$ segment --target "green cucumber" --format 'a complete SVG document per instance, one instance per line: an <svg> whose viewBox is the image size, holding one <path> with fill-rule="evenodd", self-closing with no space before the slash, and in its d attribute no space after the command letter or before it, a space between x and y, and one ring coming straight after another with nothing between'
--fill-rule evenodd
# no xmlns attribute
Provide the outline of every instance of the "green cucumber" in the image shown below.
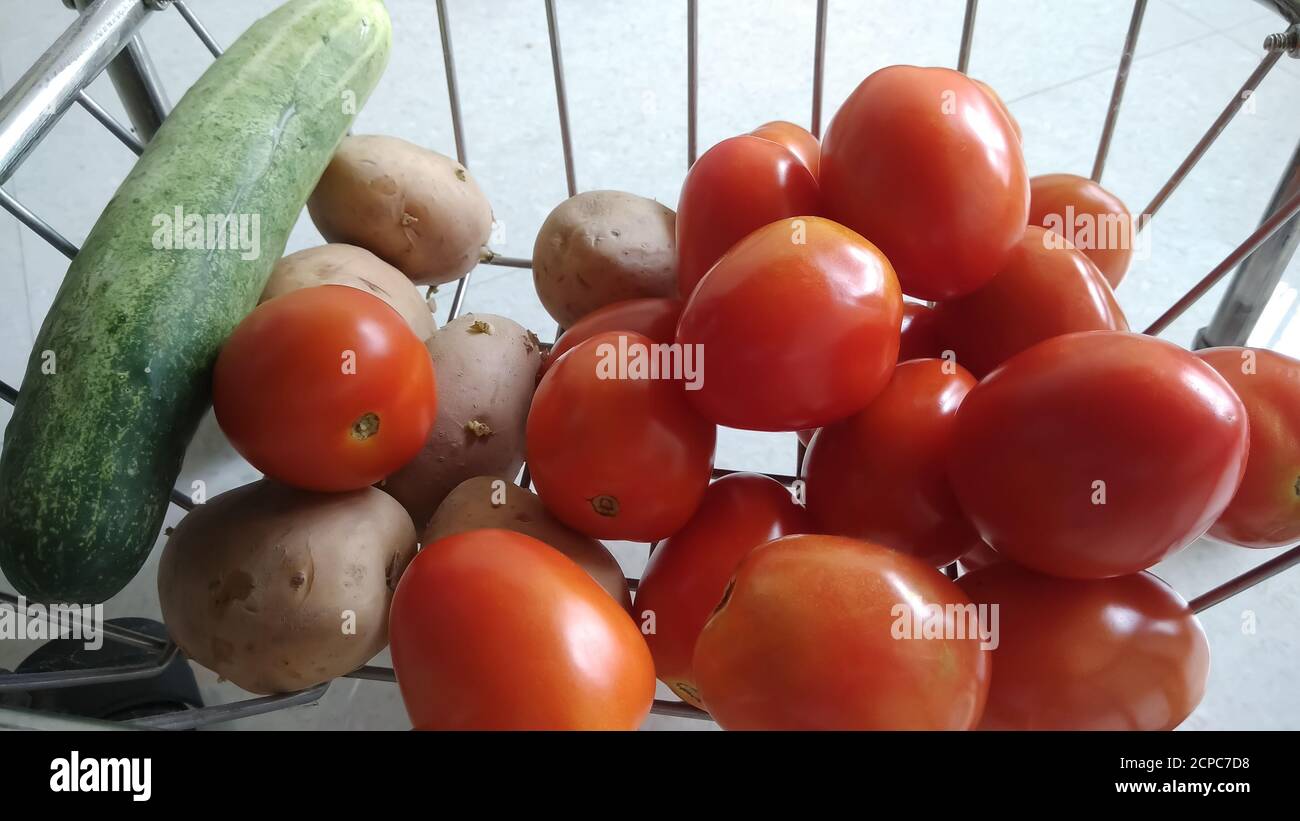
<svg viewBox="0 0 1300 821"><path fill-rule="evenodd" d="M71 265L34 345L0 458L0 569L19 592L36 601L100 603L124 588L146 560L157 538L187 445L210 400L210 370L220 346L237 323L253 308L312 188L386 65L392 27L381 0L291 0L249 28L179 101L106 207ZM204 220L204 228L175 233L167 222L179 216ZM241 214L248 232L234 242ZM237 217L221 231L222 215Z"/></svg>

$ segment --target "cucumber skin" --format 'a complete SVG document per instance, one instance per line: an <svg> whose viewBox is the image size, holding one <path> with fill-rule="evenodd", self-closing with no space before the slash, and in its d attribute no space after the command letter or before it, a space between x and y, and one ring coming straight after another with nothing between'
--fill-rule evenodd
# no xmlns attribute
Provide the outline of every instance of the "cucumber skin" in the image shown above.
<svg viewBox="0 0 1300 821"><path fill-rule="evenodd" d="M211 365L227 335L254 306L313 186L386 65L392 27L381 0L291 0L252 26L195 82L160 128L97 221L67 273L36 340L0 456L0 568L18 591L34 601L97 603L112 597L134 577L154 546L186 448L209 402ZM186 214L259 214L261 256L243 261L240 250L155 250L153 217L180 206ZM43 351L54 352L56 373L42 374Z"/></svg>

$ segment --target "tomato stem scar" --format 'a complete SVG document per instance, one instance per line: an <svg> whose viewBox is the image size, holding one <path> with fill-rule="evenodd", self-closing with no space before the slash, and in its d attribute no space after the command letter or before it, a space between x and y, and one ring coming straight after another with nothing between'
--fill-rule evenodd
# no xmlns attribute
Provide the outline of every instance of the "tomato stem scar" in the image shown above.
<svg viewBox="0 0 1300 821"><path fill-rule="evenodd" d="M372 412L367 412L358 419L352 426L351 433L352 437L358 440L364 440L369 438L377 433L379 429L379 419L378 415Z"/></svg>
<svg viewBox="0 0 1300 821"><path fill-rule="evenodd" d="M619 511L619 503L616 497L608 495L599 495L589 500L594 511L599 515L607 517L614 517L618 515Z"/></svg>

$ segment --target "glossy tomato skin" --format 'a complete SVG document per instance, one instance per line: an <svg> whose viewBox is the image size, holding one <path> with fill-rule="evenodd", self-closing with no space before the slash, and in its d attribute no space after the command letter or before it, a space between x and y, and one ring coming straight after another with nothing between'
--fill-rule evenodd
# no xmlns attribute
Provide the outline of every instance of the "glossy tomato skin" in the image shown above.
<svg viewBox="0 0 1300 821"><path fill-rule="evenodd" d="M1095 330L1129 330L1127 320L1106 280L1084 254L1067 245L1062 238L1032 225L1013 249L1005 265L990 282L969 295L937 304L936 313L937 332L954 351L957 361L980 379L1007 359L1041 341L1068 333Z"/></svg>
<svg viewBox="0 0 1300 821"><path fill-rule="evenodd" d="M434 369L426 347L393 308L372 294L344 285L323 285L290 292L259 305L236 327L220 351L213 374L213 403L218 424L241 456L269 477L303 489L330 492L356 490L378 482L416 456L434 422L437 405Z"/></svg>
<svg viewBox="0 0 1300 821"><path fill-rule="evenodd" d="M1227 508L1209 531L1215 538L1247 547L1275 547L1300 542L1300 361L1266 349L1223 347L1198 351L1196 355L1223 376L1242 400L1249 418L1250 438L1249 454L1242 483Z"/></svg>
<svg viewBox="0 0 1300 821"><path fill-rule="evenodd" d="M904 303L900 332L899 362L925 358L941 358L947 347L939 333L938 315L935 309L928 305L909 301Z"/></svg>
<svg viewBox="0 0 1300 821"><path fill-rule="evenodd" d="M688 524L655 548L639 583L633 610L654 658L657 676L685 701L703 708L691 666L695 643L706 621L716 608L738 563L756 546L782 536L810 531L805 510L794 502L791 492L777 481L764 475L740 473L721 477L709 487L699 508Z"/></svg>
<svg viewBox="0 0 1300 821"><path fill-rule="evenodd" d="M783 145L757 136L743 135L721 141L698 158L687 174L677 208L676 227L679 296L688 299L703 276L733 245L755 230L776 220L820 212L820 196L817 181L800 160Z"/></svg>
<svg viewBox="0 0 1300 821"><path fill-rule="evenodd" d="M1023 137L1022 130L1018 122L1000 95L988 84L980 80L972 78L972 81L992 100L1008 121L1018 142L1023 142Z"/></svg>
<svg viewBox="0 0 1300 821"><path fill-rule="evenodd" d="M678 344L700 346L706 371L700 389L686 393L701 415L720 425L753 430L796 431L841 419L866 405L886 384L897 358L902 302L893 269L879 250L854 232L823 218L806 216L771 223L742 240L709 272L685 307L677 331Z"/></svg>
<svg viewBox="0 0 1300 821"><path fill-rule="evenodd" d="M1024 230L1028 215L1029 185L1021 148L1009 122L986 92L965 76L949 69L893 66L872 73L854 90L833 118L822 144L820 178L825 214L875 242L894 265L904 292L921 300L948 300L976 290L996 274Z"/></svg>
<svg viewBox="0 0 1300 821"><path fill-rule="evenodd" d="M1122 201L1091 179L1071 174L1058 173L1036 176L1030 180L1031 194L1029 224L1049 229L1066 237L1093 262L1112 287L1117 287L1127 272L1132 258L1134 237L1132 216Z"/></svg>
<svg viewBox="0 0 1300 821"><path fill-rule="evenodd" d="M584 316L560 336L543 362L540 374L545 373L556 360L573 347L598 333L609 331L629 331L645 335L655 342L669 343L673 341L677 324L683 307L682 300L657 297L648 297L621 301L604 306Z"/></svg>
<svg viewBox="0 0 1300 821"><path fill-rule="evenodd" d="M578 565L548 545L521 533L488 529L448 536L424 547L404 572L393 597L389 624L392 661L407 711L416 730L637 729L649 713L655 689L652 659L636 625L618 603Z"/></svg>
<svg viewBox="0 0 1300 821"><path fill-rule="evenodd" d="M940 572L911 557L875 544L831 536L793 535L757 547L740 563L726 598L702 631L693 656L695 672L708 711L724 729L860 730L875 729L971 729L980 718L990 679L989 652L980 648L979 638L903 638L899 628L920 611L920 604L970 604L966 595Z"/></svg>
<svg viewBox="0 0 1300 821"><path fill-rule="evenodd" d="M1106 578L1144 570L1202 535L1226 507L1241 480L1247 453L1247 412L1231 388L1213 369L1177 345L1139 334L1101 331L1071 334L1047 340L1010 359L971 390L958 413L949 474L960 503L987 543L1003 556L1044 573L1071 578Z"/></svg>
<svg viewBox="0 0 1300 821"><path fill-rule="evenodd" d="M814 439L803 463L808 511L820 532L866 540L904 552L936 567L945 566L982 542L962 511L948 482L947 465L958 407L977 381L960 366L937 359L921 359L900 363L887 387L866 407L849 418L823 427Z"/></svg>
<svg viewBox="0 0 1300 821"><path fill-rule="evenodd" d="M979 729L1000 730L1173 730L1197 707L1206 689L1210 657L1209 644L1198 620L1181 597L1156 577L1146 572L1099 580L1062 579L1041 575L1008 561L963 575L956 583L978 604L998 607L997 645L992 652L995 674Z"/></svg>
<svg viewBox="0 0 1300 821"><path fill-rule="evenodd" d="M807 130L796 124L786 121L771 121L754 130L751 134L783 145L796 156L809 171L815 180L817 176L820 158L820 141Z"/></svg>
<svg viewBox="0 0 1300 821"><path fill-rule="evenodd" d="M698 506L711 477L716 428L691 409L681 379L623 378L608 369L621 351L651 350L652 339L631 332L609 331L594 336L570 350L543 377L534 396L526 427L526 456L538 495L549 510L567 525L594 538L653 541L670 536L687 523Z"/></svg>

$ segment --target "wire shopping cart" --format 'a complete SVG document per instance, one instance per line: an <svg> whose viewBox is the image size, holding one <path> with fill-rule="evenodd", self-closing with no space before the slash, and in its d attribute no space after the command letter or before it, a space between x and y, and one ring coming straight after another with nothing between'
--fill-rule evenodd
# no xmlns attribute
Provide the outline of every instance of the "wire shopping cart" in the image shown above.
<svg viewBox="0 0 1300 821"><path fill-rule="evenodd" d="M218 57L220 46L184 0L64 0L79 15L65 32L0 100L0 206L70 260L79 249L46 220L23 205L2 187L73 103L80 106L137 155L168 113L167 97L138 31L156 14L179 13L207 49ZM1261 224L1144 331L1158 334L1231 273L1228 288L1209 324L1198 332L1196 346L1244 344L1300 242L1300 146L1282 172ZM1255 0L1280 16L1280 31L1266 38L1259 63L1141 214L1148 220L1158 212L1284 55L1300 58L1300 0ZM33 673L0 673L0 693L136 680L159 675L180 653L176 645L166 639L114 625L103 626L106 639L151 651L147 661L99 668ZM135 727L179 729L211 725L316 702L331 687L329 682L300 692L256 698L131 720ZM1102 179L1148 2L1135 0L1092 168L1092 179ZM578 194L556 0L543 0L568 195ZM451 25L446 0L435 1L456 152L460 163L468 165ZM1203 611L1300 562L1300 545L1190 600L1194 612ZM685 157L688 168L697 156L698 64L698 0L686 0L687 138ZM810 130L820 137L829 1L817 0L815 12ZM87 94L89 84L107 70L131 123L128 128ZM978 0L966 0L956 66L966 71L974 44ZM663 715L707 719L707 714L681 702L658 699L652 711ZM465 311L472 276L468 274L456 282L448 319ZM15 713L12 722L29 726L66 726L67 718ZM348 674L349 678L393 682L393 670L369 665ZM530 269L529 259L496 255L484 264ZM171 502L187 510L194 505L188 494L173 489ZM13 404L19 391L0 381L0 399ZM17 606L18 598L0 590L0 601ZM796 475L768 474L788 485L796 481Z"/></svg>

